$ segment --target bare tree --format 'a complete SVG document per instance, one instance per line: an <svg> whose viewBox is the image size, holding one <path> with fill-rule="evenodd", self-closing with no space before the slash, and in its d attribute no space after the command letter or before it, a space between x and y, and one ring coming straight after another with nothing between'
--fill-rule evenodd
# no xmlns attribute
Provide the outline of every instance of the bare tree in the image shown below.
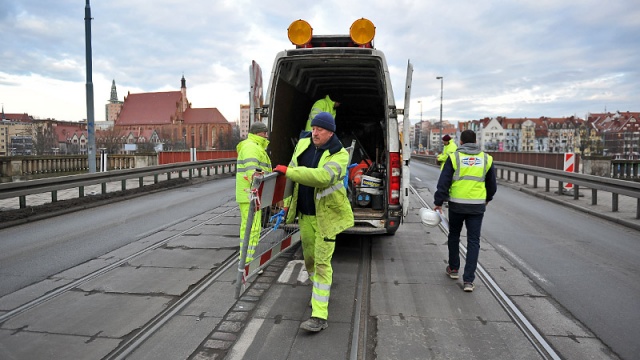
<svg viewBox="0 0 640 360"><path fill-rule="evenodd" d="M56 135L50 123L46 122L34 122L32 126L33 138L34 142L33 149L36 155L41 155L48 154L52 153L52 148L57 148L57 144Z"/></svg>
<svg viewBox="0 0 640 360"><path fill-rule="evenodd" d="M122 141L120 136L118 132L113 128L98 131L96 135L96 142L97 148L105 148L108 154L117 154L121 152L122 148Z"/></svg>

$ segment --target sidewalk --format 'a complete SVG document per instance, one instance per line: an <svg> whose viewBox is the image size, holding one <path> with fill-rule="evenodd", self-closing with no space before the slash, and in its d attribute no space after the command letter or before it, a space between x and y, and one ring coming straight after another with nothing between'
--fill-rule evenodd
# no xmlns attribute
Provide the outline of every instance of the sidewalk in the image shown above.
<svg viewBox="0 0 640 360"><path fill-rule="evenodd" d="M562 194L558 194L558 181L550 181L550 187L549 192L545 192L545 180L539 178L537 188L533 188L533 176L528 176L526 186L524 183L526 175L521 173L516 183L513 178L509 181L505 179L498 179L499 186L507 186L544 199L576 209L607 220L612 221L636 230L640 230L640 219L636 217L640 200L635 198L623 195L618 195L618 212L612 212L612 193L599 190L597 192L597 204L592 206L593 194L592 189L583 187L579 188L579 198L575 201L573 190L566 191Z"/></svg>
<svg viewBox="0 0 640 360"><path fill-rule="evenodd" d="M482 281L477 280L475 292L462 292L462 280L452 280L444 274L447 255L446 237L438 228L427 228L418 220L419 205L413 204L399 231L392 237L382 236L366 237L361 240L371 242L370 293L367 316L369 320L367 333L362 333L368 340L368 357L385 359L542 359L539 354ZM210 359L213 353L229 359L327 359L350 358L355 303L361 301L356 285L359 271L356 259L361 256L357 237L339 238L333 260L334 277L329 308L329 328L315 335L298 329L299 324L310 316L309 299L311 288L298 254L283 265L270 267L259 281L273 282L267 291L257 296L254 292L240 299L240 303L251 303L251 310L246 323L236 326L237 332L214 331L196 352L197 358ZM606 346L577 321L564 313L554 300L543 293L518 269L501 256L499 252L488 244L483 244L482 265L508 296L525 314L563 359L596 358L618 359L614 356L605 356L602 351ZM433 201L427 190L419 194L428 201Z"/></svg>

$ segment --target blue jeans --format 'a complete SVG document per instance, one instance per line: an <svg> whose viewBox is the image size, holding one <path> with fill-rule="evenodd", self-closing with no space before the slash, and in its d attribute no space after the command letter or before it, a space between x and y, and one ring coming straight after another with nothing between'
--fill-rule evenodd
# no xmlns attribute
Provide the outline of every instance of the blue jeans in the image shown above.
<svg viewBox="0 0 640 360"><path fill-rule="evenodd" d="M463 281L472 283L475 279L475 272L477 265L480 247L480 237L482 222L484 214L465 214L449 211L449 231L448 240L449 262L449 267L454 270L460 269L460 258L459 247L461 230L464 222L467 230L467 248L466 261L463 276Z"/></svg>

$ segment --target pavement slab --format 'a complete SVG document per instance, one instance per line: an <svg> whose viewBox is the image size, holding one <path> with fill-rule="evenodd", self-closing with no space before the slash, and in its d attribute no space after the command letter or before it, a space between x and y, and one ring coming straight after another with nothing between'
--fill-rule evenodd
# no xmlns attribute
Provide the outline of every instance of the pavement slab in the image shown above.
<svg viewBox="0 0 640 360"><path fill-rule="evenodd" d="M148 296L98 293L90 294L76 291L72 291L61 295L47 302L45 306L37 307L13 318L2 324L2 329L20 330L26 332L45 332L51 334L73 335L91 337L101 337L119 339L144 325L167 306L174 299L163 296Z"/></svg>
<svg viewBox="0 0 640 360"><path fill-rule="evenodd" d="M138 267L124 266L113 270L95 279L81 285L78 288L86 292L114 293L123 294L155 295L178 296L183 294L193 285L197 283L210 273L210 270L149 267Z"/></svg>

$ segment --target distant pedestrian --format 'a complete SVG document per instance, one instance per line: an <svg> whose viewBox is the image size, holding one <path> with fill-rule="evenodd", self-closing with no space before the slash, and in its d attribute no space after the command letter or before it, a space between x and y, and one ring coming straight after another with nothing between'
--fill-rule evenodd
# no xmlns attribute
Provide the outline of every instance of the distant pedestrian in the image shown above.
<svg viewBox="0 0 640 360"><path fill-rule="evenodd" d="M443 201L448 200L449 204L448 266L446 268L447 275L453 279L458 279L459 275L460 261L459 247L461 230L464 223L467 231L467 253L463 276L463 291L470 292L474 290L475 272L479 256L481 228L486 206L493 198L497 189L495 170L492 164L493 158L489 155L481 151L476 143L476 134L470 130L466 130L461 133L460 140L460 147L446 159L437 184L437 190L434 196L434 210L442 212Z"/></svg>
<svg viewBox="0 0 640 360"><path fill-rule="evenodd" d="M237 145L236 186L236 201L239 205L241 217L240 232L240 246L242 249L247 224L250 205L250 193L253 176L256 171L267 173L272 171L271 162L266 150L269 143L267 126L261 122L255 122L250 126L248 137ZM251 233L246 256L247 263L253 260L253 256L257 247L259 241L261 229L261 212L259 209L254 215L253 222L251 226Z"/></svg>
<svg viewBox="0 0 640 360"><path fill-rule="evenodd" d="M311 318L301 324L299 328L313 332L318 332L328 327L328 309L333 270L331 262L335 247L335 239L338 234L354 225L354 218L343 180L347 174L349 155L335 134L336 127L334 117L329 112L321 112L315 116L311 123L312 132L303 133L302 137L298 142L291 160L289 166L277 165L274 169L294 182L293 196L285 201L285 206L288 206L287 223L292 223L297 216L300 229L305 267L313 284L311 298L312 311Z"/></svg>
<svg viewBox="0 0 640 360"><path fill-rule="evenodd" d="M445 161L448 159L449 155L457 150L457 146L450 136L446 135L442 137L443 144L444 144L442 153L437 156L437 159L441 166L441 170L443 169Z"/></svg>

